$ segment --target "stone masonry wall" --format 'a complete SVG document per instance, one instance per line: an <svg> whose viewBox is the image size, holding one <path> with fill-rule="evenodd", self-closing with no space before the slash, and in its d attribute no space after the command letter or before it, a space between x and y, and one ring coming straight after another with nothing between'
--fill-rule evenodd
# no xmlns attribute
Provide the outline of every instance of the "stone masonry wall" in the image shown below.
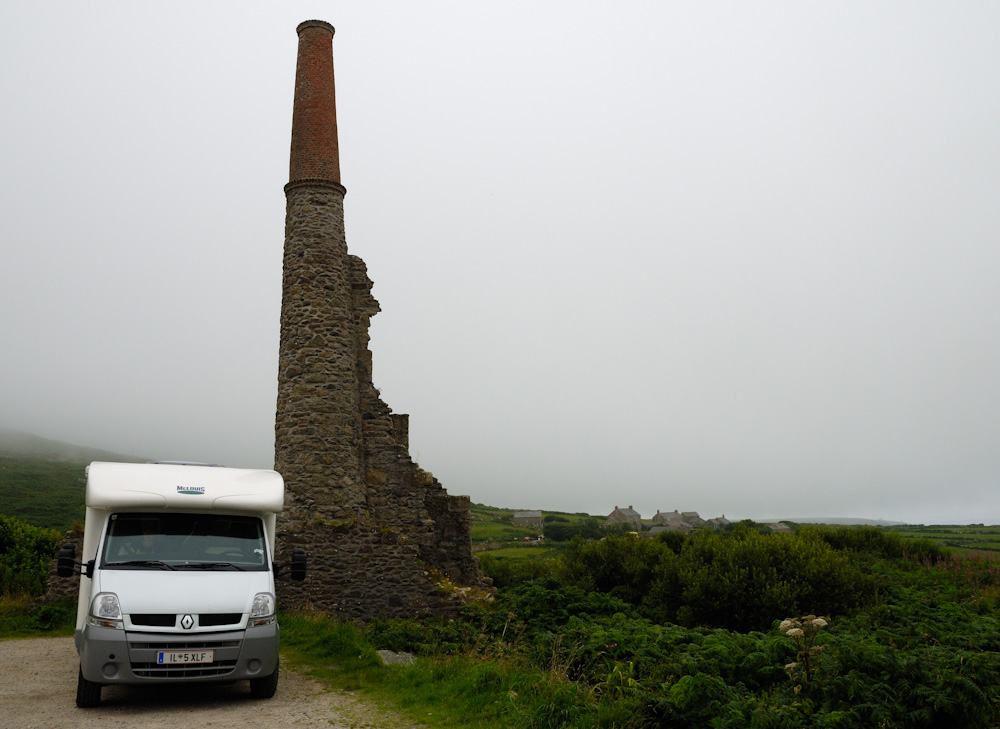
<svg viewBox="0 0 1000 729"><path fill-rule="evenodd" d="M299 545L310 554L309 576L303 583L279 582L280 597L284 605L315 608L361 619L379 616L407 617L422 612L451 613L460 605L444 577L459 586L482 586L486 583L471 552L469 498L449 496L432 475L419 468L407 454L407 417L393 414L372 383L372 357L368 347L370 318L379 311L363 260L348 254L344 239L341 189L306 184L287 189L286 234L275 467L286 480L286 511L279 520L279 542L286 554Z"/></svg>
<svg viewBox="0 0 1000 729"><path fill-rule="evenodd" d="M286 478L286 508L292 521L306 519L313 509L333 520L359 518L365 507L365 493L362 476L359 384L355 352L355 319L353 313L352 278L343 227L343 193L333 188L303 187L287 191L283 292L279 352L275 469Z"/></svg>

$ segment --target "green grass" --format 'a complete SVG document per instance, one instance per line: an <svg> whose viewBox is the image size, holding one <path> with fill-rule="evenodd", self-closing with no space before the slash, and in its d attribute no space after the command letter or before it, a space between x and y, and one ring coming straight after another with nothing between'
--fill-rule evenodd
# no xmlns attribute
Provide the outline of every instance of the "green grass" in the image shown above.
<svg viewBox="0 0 1000 729"><path fill-rule="evenodd" d="M1000 525L987 526L983 525L905 525L885 528L889 531L907 538L920 538L932 540L940 545L961 553L984 552L1000 552Z"/></svg>
<svg viewBox="0 0 1000 729"><path fill-rule="evenodd" d="M499 729L503 727L560 726L556 723L537 723L535 715L541 712L558 713L561 709L573 714L583 713L589 699L586 690L549 671L537 670L498 646L496 654L435 655L419 657L415 664L408 666L383 666L362 627L316 615L293 614L281 617L284 660L336 689L352 691L373 702L382 710L391 709L430 727L473 729Z"/></svg>
<svg viewBox="0 0 1000 729"><path fill-rule="evenodd" d="M74 635L77 603L76 598L68 598L58 603L39 608L33 599L25 597L8 597L0 597L0 639L64 636Z"/></svg>
<svg viewBox="0 0 1000 729"><path fill-rule="evenodd" d="M0 455L0 500L4 514L34 526L67 531L75 521L82 523L85 511L84 504L85 494L84 471L87 464L61 461L53 461L43 458Z"/></svg>
<svg viewBox="0 0 1000 729"><path fill-rule="evenodd" d="M535 545L525 545L523 546L512 546L498 549L494 549L481 554L487 554L491 557L498 558L518 560L527 560L540 558L555 557L565 548L561 545L547 545L543 546Z"/></svg>
<svg viewBox="0 0 1000 729"><path fill-rule="evenodd" d="M539 532L538 528L516 527L511 524L506 524L496 521L483 522L473 519L471 529L471 536L473 544L521 541L526 537L534 538L538 536Z"/></svg>

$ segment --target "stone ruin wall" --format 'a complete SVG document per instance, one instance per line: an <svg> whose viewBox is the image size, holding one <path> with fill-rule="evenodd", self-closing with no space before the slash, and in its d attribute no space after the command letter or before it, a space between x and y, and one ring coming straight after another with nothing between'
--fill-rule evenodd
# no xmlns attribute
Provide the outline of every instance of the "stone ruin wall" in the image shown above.
<svg viewBox="0 0 1000 729"><path fill-rule="evenodd" d="M469 497L448 495L439 482L410 459L408 452L408 416L393 414L372 383L372 356L368 347L370 318L380 310L362 259L348 254L343 229L343 189L311 183L287 188L287 217L275 467L286 479L286 511L279 519L278 541L286 558L292 548L300 546L310 554L309 575L303 583L279 582L281 604L323 610L351 618L406 617L422 612L453 613L461 603L454 586L483 588L486 582L471 551Z"/></svg>
<svg viewBox="0 0 1000 729"><path fill-rule="evenodd" d="M370 318L379 311L363 260L348 253L344 228L344 188L341 184L332 45L334 27L322 21L305 21L296 30L299 37L292 125L289 182L286 186L286 218L275 452L275 468L286 482L286 511L279 520L278 545L286 560L292 548L303 547L309 555L309 575L304 582L279 582L278 591L286 606L315 608L353 618L404 617L424 612L449 613L461 604L456 587L483 587L487 584L471 551L469 498L449 496L437 481L408 457L407 416L393 415L372 383L372 356L368 347Z"/></svg>

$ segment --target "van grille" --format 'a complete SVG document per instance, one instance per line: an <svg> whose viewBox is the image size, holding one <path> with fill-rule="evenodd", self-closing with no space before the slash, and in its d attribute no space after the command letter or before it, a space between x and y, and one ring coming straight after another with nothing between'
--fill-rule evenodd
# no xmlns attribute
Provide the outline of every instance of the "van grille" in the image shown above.
<svg viewBox="0 0 1000 729"><path fill-rule="evenodd" d="M132 663L131 668L133 673L136 677L159 679L191 678L223 676L235 670L236 660L218 661L208 664L173 666L162 665L154 663Z"/></svg>
<svg viewBox="0 0 1000 729"><path fill-rule="evenodd" d="M189 641L174 641L136 642L130 641L129 645L130 649L183 651L188 650L197 650L240 647L241 640L222 640L218 641L204 640L191 640Z"/></svg>
<svg viewBox="0 0 1000 729"><path fill-rule="evenodd" d="M130 663L132 672L137 677L155 679L202 678L224 676L234 671L238 660L242 644L241 639L197 640L163 640L160 635L153 640L129 640ZM166 665L156 663L156 651L196 651L198 650L214 650L215 662L207 664L182 664Z"/></svg>
<svg viewBox="0 0 1000 729"><path fill-rule="evenodd" d="M151 627L175 627L177 615L172 614L130 614L131 625ZM198 619L199 627L214 627L224 625L234 625L242 623L242 613L220 613L218 614L199 614Z"/></svg>

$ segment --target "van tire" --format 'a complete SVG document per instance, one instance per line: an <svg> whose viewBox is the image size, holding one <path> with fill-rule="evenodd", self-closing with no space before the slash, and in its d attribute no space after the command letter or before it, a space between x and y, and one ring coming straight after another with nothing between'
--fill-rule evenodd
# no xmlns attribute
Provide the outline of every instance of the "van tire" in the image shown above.
<svg viewBox="0 0 1000 729"><path fill-rule="evenodd" d="M274 696L278 684L279 676L279 664L276 663L273 673L268 676L252 679L249 681L251 694L254 698L261 699L269 699Z"/></svg>
<svg viewBox="0 0 1000 729"><path fill-rule="evenodd" d="M101 694L102 688L101 684L91 682L84 678L81 666L78 676L78 683L76 701L76 705L80 708L93 708L99 706L101 702Z"/></svg>

